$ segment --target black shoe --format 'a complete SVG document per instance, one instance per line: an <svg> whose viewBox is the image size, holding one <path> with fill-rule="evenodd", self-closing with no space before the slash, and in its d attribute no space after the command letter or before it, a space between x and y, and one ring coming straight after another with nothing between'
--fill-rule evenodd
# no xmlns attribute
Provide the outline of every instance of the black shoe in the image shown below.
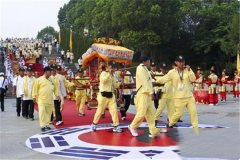
<svg viewBox="0 0 240 160"><path fill-rule="evenodd" d="M29 118L33 121L34 121L34 118Z"/></svg>
<svg viewBox="0 0 240 160"><path fill-rule="evenodd" d="M43 132L47 131L46 130L46 127L42 127L41 130Z"/></svg>
<svg viewBox="0 0 240 160"><path fill-rule="evenodd" d="M27 116L23 116L23 118L28 119L28 117Z"/></svg>
<svg viewBox="0 0 240 160"><path fill-rule="evenodd" d="M17 113L17 116L20 117L20 113Z"/></svg>
<svg viewBox="0 0 240 160"><path fill-rule="evenodd" d="M169 123L168 125L167 123L166 128L173 128L173 126L169 126Z"/></svg>
<svg viewBox="0 0 240 160"><path fill-rule="evenodd" d="M51 130L51 127L47 126L44 128L47 130Z"/></svg>
<svg viewBox="0 0 240 160"><path fill-rule="evenodd" d="M105 114L106 113L102 114L101 118L105 118Z"/></svg>
<svg viewBox="0 0 240 160"><path fill-rule="evenodd" d="M155 122L155 128L157 125L158 121L156 119Z"/></svg>
<svg viewBox="0 0 240 160"><path fill-rule="evenodd" d="M178 121L179 122L183 122L180 118Z"/></svg>

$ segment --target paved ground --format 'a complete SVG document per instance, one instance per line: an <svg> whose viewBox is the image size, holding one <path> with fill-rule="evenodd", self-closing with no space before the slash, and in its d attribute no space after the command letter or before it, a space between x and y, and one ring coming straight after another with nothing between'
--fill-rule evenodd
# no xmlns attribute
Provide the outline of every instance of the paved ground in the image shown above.
<svg viewBox="0 0 240 160"><path fill-rule="evenodd" d="M233 100L231 97L227 103L221 103L217 106L198 105L199 123L203 124L222 125L231 128L213 129L201 129L199 136L194 134L191 129L178 129L180 142L179 145L181 152L181 156L189 158L193 157L210 158L235 159L240 159L240 117L239 119L240 106L239 101ZM67 159L65 158L57 157L44 154L33 151L26 147L25 144L26 139L31 136L40 132L39 125L37 120L34 121L26 120L21 117L16 117L15 106L15 99L6 99L5 104L5 112L0 113L0 128L1 126L0 135L0 159ZM189 115L186 113L182 119L186 122L189 122ZM130 112L135 113L134 107L130 107ZM35 112L36 119L38 119L37 113ZM165 119L165 116L162 118Z"/></svg>

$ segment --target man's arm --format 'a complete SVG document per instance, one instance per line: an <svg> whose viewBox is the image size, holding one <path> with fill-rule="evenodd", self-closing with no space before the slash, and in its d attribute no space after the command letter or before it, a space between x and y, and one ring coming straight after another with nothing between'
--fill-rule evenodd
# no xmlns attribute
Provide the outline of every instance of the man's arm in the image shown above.
<svg viewBox="0 0 240 160"><path fill-rule="evenodd" d="M34 102L36 102L37 94L38 96L39 83L39 79L38 79L34 81L32 88L32 97Z"/></svg>
<svg viewBox="0 0 240 160"><path fill-rule="evenodd" d="M111 77L111 76L109 72L102 72L100 75L100 80L102 83L106 83Z"/></svg>
<svg viewBox="0 0 240 160"><path fill-rule="evenodd" d="M60 86L59 79L55 77L53 82L54 86L54 94L58 99L60 95L59 87L60 89Z"/></svg>
<svg viewBox="0 0 240 160"><path fill-rule="evenodd" d="M190 81L193 82L197 81L196 80L196 77L193 71L190 69L188 72L188 76Z"/></svg>
<svg viewBox="0 0 240 160"><path fill-rule="evenodd" d="M172 72L174 71L170 70L167 74L163 76L158 78L157 83L165 84L166 83L172 80Z"/></svg>
<svg viewBox="0 0 240 160"><path fill-rule="evenodd" d="M13 93L11 94L16 95L16 84L17 78L16 76L13 80Z"/></svg>
<svg viewBox="0 0 240 160"><path fill-rule="evenodd" d="M142 67L138 67L137 69L136 76L138 83L139 81L142 86L141 91L141 93L152 94L153 94L153 88L148 84L153 83L148 81L151 81L150 76L149 78L148 70L141 66Z"/></svg>
<svg viewBox="0 0 240 160"><path fill-rule="evenodd" d="M62 76L64 84L64 85L66 88L75 86L76 85L72 82L68 81L65 77L66 76Z"/></svg>

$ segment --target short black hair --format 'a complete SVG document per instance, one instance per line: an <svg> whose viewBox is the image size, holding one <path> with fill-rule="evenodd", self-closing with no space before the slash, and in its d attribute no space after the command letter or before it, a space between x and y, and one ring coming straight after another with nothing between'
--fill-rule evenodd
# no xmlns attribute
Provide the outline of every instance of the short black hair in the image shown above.
<svg viewBox="0 0 240 160"><path fill-rule="evenodd" d="M53 69L51 67L47 66L46 68L45 66L43 70L45 71L43 72L50 71Z"/></svg>
<svg viewBox="0 0 240 160"><path fill-rule="evenodd" d="M142 54L140 58L140 61L143 62L144 62L151 59L149 55L147 54Z"/></svg>
<svg viewBox="0 0 240 160"><path fill-rule="evenodd" d="M177 57L176 55L175 61L181 62L185 61L184 57L182 55L178 55Z"/></svg>

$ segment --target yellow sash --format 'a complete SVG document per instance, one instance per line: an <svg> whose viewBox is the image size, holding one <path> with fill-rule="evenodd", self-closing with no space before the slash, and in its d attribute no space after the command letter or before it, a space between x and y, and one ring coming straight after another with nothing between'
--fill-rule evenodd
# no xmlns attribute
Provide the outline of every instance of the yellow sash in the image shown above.
<svg viewBox="0 0 240 160"><path fill-rule="evenodd" d="M28 96L28 76L25 76L24 79L24 94L27 98Z"/></svg>

